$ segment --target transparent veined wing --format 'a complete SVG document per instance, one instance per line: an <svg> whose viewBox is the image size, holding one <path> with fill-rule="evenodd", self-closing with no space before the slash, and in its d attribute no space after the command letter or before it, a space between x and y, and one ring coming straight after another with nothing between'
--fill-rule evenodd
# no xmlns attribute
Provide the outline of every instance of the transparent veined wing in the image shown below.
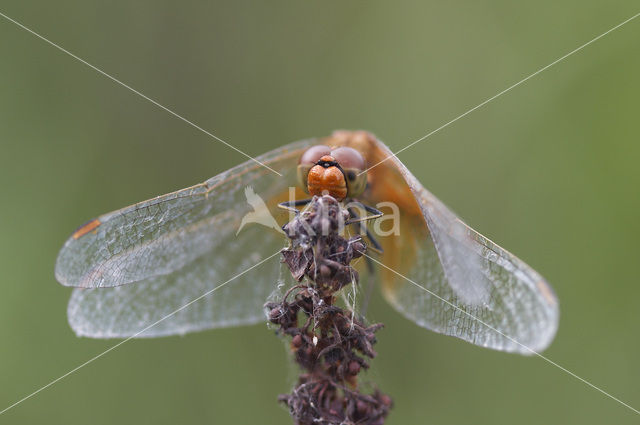
<svg viewBox="0 0 640 425"><path fill-rule="evenodd" d="M69 323L76 335L96 338L153 337L181 334L215 328L253 324L266 320L262 306L286 276L281 274L279 252L284 244L284 237L263 227L250 225L239 234L244 236L237 241L232 233L225 233L219 236L220 246L171 274L152 277L141 281L116 287L91 289L79 288L74 289L67 310Z"/></svg>
<svg viewBox="0 0 640 425"><path fill-rule="evenodd" d="M419 325L436 332L457 337L477 345L494 349L525 354L544 350L551 342L557 330L559 314L557 299L547 282L527 264L468 227L441 202L421 185L409 171L384 144L366 132L336 132L326 143L352 146L365 154L369 166L377 164L385 158L390 158L368 171L369 186L362 199L374 205L380 202L393 202L399 207L400 217L399 234L380 238L385 251L379 261L389 268L382 267L383 293L392 306L405 316Z"/></svg>
<svg viewBox="0 0 640 425"><path fill-rule="evenodd" d="M242 195L242 188L250 185L273 206L287 197L281 193L294 182L296 160L305 148L316 143L351 146L361 151L371 166L392 155L387 147L366 132L337 132L329 138L298 142L257 158L286 176L282 180L253 162L240 165L200 185L157 198L99 217L77 230L62 249L56 267L56 275L63 284L99 289L76 289L69 303L69 321L78 334L97 337L160 336L218 327L251 323L263 320L261 307L278 279L280 267L277 262L260 262L282 247L282 237L261 227L250 228L234 237L242 216L250 210ZM369 171L368 184L363 200L375 205L379 202L390 202L399 207L401 232L381 238L385 251L382 257L383 290L388 301L400 312L423 327L486 347L526 354L544 349L551 341L557 328L558 316L557 300L547 283L526 264L469 228L421 185L396 157L391 158ZM187 308L182 307L211 290L215 291ZM215 287L234 277L228 286Z"/></svg>
<svg viewBox="0 0 640 425"><path fill-rule="evenodd" d="M257 159L273 168L277 167L284 177L279 176L253 161L246 162L195 186L147 200L101 216L80 227L65 243L58 256L55 269L56 278L62 285L89 288L118 286L156 276L169 274L207 253L217 246L220 229L229 229L239 222L243 212L251 211L242 190L249 185L264 198L278 194L290 186L295 186L296 160L310 141L301 141L267 153Z"/></svg>
<svg viewBox="0 0 640 425"><path fill-rule="evenodd" d="M144 337L177 334L217 327L254 323L264 319L262 305L278 283L280 266L278 255L247 271L251 267L275 253L284 246L286 238L280 233L261 226L247 225L236 235L245 214L255 212L245 193L247 186L267 202L269 211L274 212L276 203L287 199L288 188L295 185L297 158L312 141L300 141L262 155L257 160L280 172L282 178L251 160L195 186L158 197L99 217L76 231L63 246L56 264L56 277L63 285L76 286L68 305L68 318L73 329L80 335L102 338L135 336ZM175 311L235 276L234 280L186 308L180 310L140 334L144 328Z"/></svg>

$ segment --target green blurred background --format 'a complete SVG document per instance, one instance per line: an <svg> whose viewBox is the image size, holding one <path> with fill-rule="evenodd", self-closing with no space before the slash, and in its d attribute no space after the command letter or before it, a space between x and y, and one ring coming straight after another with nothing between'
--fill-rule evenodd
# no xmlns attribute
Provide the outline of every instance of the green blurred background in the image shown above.
<svg viewBox="0 0 640 425"><path fill-rule="evenodd" d="M369 129L397 150L640 11L637 1L603 1L309 2L4 1L1 11L253 156L300 138L325 135L337 128ZM545 356L640 409L638 311L640 141L640 18L623 27L399 155L426 186L461 215L470 225L527 261L552 283L562 303L559 333ZM157 195L194 184L245 160L242 156L0 17L0 188L2 196L0 219L0 410L115 344L75 337L66 323L66 303L71 291L57 284L52 273L57 251L70 232L90 217ZM288 413L276 403L276 394L290 390L291 376L283 344L263 325L125 344L0 416L0 423L109 424L288 424ZM498 353L425 331L400 317L377 295L371 317L388 325L379 335L379 355L369 376L396 399L388 424L439 424L638 423L636 414L541 359Z"/></svg>

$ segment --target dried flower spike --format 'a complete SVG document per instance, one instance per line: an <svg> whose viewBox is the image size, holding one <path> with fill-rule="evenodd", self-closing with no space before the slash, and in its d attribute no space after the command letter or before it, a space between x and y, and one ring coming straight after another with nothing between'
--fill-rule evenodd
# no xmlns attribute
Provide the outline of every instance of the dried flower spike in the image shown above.
<svg viewBox="0 0 640 425"><path fill-rule="evenodd" d="M349 424L382 425L392 405L391 398L375 389L372 395L360 392L357 377L361 371L369 368L369 361L377 355L372 346L376 343L375 332L382 328L381 324L367 326L357 319L353 311L347 311L336 305L336 292L349 284L358 285L358 272L350 264L353 259L362 256L366 247L359 237L346 239L339 234L348 214L333 197L326 195L321 197L315 196L307 208L283 228L291 240L290 247L282 251L283 261L289 268L295 280L303 283L295 286L288 291L280 302L267 303L270 321L278 326L279 334L291 336L291 347L295 360L302 370L296 386L290 394L279 396L279 400L287 405L296 425L327 424Z"/></svg>

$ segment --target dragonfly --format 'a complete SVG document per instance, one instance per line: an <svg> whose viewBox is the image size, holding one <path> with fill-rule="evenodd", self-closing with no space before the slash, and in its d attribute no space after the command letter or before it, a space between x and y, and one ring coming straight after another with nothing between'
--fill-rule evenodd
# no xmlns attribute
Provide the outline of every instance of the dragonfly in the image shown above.
<svg viewBox="0 0 640 425"><path fill-rule="evenodd" d="M466 225L445 205L429 192L383 142L368 132L340 130L327 137L302 140L271 151L228 170L200 184L145 201L100 216L79 227L64 244L56 261L55 276L62 285L74 287L67 309L68 323L77 335L96 338L160 337L223 327L265 323L264 304L284 275L277 257L264 261L281 250L286 241L283 232L249 224L237 233L242 217L254 210L245 200L246 187L251 187L278 218L277 205L309 197L309 193L328 184L338 198L353 194L366 206L390 201L398 206L400 231L380 237L375 276L384 297L397 312L421 327L491 349L528 355L544 350L550 345L558 329L559 312L557 296L544 278L524 262ZM343 176L333 173L308 176L318 164L324 168L337 167ZM341 154L331 157L332 152L350 150L361 154L361 158ZM239 276L222 287L216 287L235 276ZM280 177L261 164L281 173Z"/></svg>

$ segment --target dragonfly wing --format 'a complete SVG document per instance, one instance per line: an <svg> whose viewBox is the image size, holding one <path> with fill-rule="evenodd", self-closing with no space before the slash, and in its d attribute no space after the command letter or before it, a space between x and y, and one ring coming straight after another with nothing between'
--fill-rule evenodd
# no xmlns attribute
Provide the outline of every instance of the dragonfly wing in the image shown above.
<svg viewBox="0 0 640 425"><path fill-rule="evenodd" d="M68 320L76 334L99 338L122 337L149 337L184 333L218 327L255 323L265 319L262 306L281 281L280 266L276 253L286 244L286 239L273 217L277 212L276 204L288 199L288 189L295 184L297 158L312 141L301 141L256 158L281 173L281 177L251 161L238 166L199 185L134 205L98 218L99 225L87 231L80 229L67 241L59 255L56 267L56 276L61 283L76 287L68 305ZM254 225L251 221L271 225L272 229Z"/></svg>
<svg viewBox="0 0 640 425"><path fill-rule="evenodd" d="M557 298L548 283L536 272L524 262L467 226L416 181L414 187L426 221L430 237L423 240L416 253L417 264L409 272L407 277L424 288L412 284L399 285L393 297L388 297L394 307L419 324L435 331L460 338L478 345L499 350L529 354L544 350L552 341L557 330L559 314ZM439 260L440 267L434 266L435 259Z"/></svg>
<svg viewBox="0 0 640 425"><path fill-rule="evenodd" d="M81 227L66 241L57 258L55 273L57 280L64 285L89 288L118 286L172 273L197 259L218 249L221 232L236 232L244 215L252 210L243 191L249 185L262 199L270 199L295 184L296 160L311 141L301 141L273 151L256 158L261 162L280 172L283 178L253 161L246 162L195 186L161 196L100 216Z"/></svg>
<svg viewBox="0 0 640 425"><path fill-rule="evenodd" d="M551 288L543 278L524 262L468 227L440 201L422 186L403 164L398 160L384 144L367 133L338 132L331 138L335 144L352 146L364 152L369 166L389 158L368 171L370 184L363 199L374 205L384 201L391 201L400 207L400 225L398 234L380 238L385 251L380 260L388 269L382 267L383 292L387 300L402 314L419 325L436 332L457 337L477 345L498 350L528 354L543 350L550 344L557 330L559 314L557 300Z"/></svg>
<svg viewBox="0 0 640 425"><path fill-rule="evenodd" d="M265 321L263 305L287 275L282 273L278 253L285 243L283 235L256 225L244 228L237 239L233 233L220 234L219 247L182 268L166 275L152 277L135 283L111 288L75 289L68 305L68 321L77 335L96 338L153 337L188 333L207 329L251 324Z"/></svg>

